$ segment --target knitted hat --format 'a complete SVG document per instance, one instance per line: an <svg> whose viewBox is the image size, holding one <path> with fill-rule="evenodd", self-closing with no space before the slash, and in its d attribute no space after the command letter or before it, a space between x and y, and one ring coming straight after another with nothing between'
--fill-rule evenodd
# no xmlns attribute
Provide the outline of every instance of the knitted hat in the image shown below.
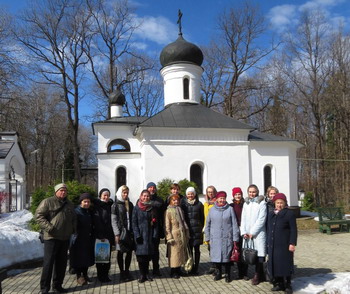
<svg viewBox="0 0 350 294"><path fill-rule="evenodd" d="M243 197L243 193L240 187L234 187L232 190L232 196L234 197L235 194L240 193Z"/></svg>
<svg viewBox="0 0 350 294"><path fill-rule="evenodd" d="M285 201L287 205L287 199L285 195L286 194L280 193L278 193L274 196L273 201L274 202L279 199L281 199Z"/></svg>
<svg viewBox="0 0 350 294"><path fill-rule="evenodd" d="M80 195L79 199L79 203L80 203L84 200L87 199L91 200L92 197L91 196L89 193L84 193Z"/></svg>
<svg viewBox="0 0 350 294"><path fill-rule="evenodd" d="M153 182L149 182L147 185L147 189L153 186L156 187L156 184Z"/></svg>
<svg viewBox="0 0 350 294"><path fill-rule="evenodd" d="M195 194L193 195L196 195L196 192L194 187L188 187L186 190L186 196L187 194L187 193L191 192Z"/></svg>
<svg viewBox="0 0 350 294"><path fill-rule="evenodd" d="M63 188L66 188L67 190L67 188L66 184L62 183L58 184L54 187L54 189L56 193L59 189Z"/></svg>
<svg viewBox="0 0 350 294"><path fill-rule="evenodd" d="M218 193L217 191L216 198L216 199L220 197L225 197L226 199L227 195L225 191L219 191Z"/></svg>
<svg viewBox="0 0 350 294"><path fill-rule="evenodd" d="M104 188L100 190L98 197L101 198L101 195L104 193L102 192L106 192L106 190L109 194L110 196L110 190L106 188Z"/></svg>

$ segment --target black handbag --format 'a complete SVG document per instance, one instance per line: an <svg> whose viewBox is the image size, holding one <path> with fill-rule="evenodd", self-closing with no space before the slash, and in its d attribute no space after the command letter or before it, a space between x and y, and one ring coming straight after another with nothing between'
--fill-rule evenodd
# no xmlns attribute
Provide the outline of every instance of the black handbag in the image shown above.
<svg viewBox="0 0 350 294"><path fill-rule="evenodd" d="M133 248L134 242L132 237L129 231L124 227L120 235L120 239L119 241L122 245L126 247Z"/></svg>
<svg viewBox="0 0 350 294"><path fill-rule="evenodd" d="M254 244L253 240L248 241L245 238L242 250L242 261L249 265L255 265L257 261L258 253L258 251L254 248Z"/></svg>

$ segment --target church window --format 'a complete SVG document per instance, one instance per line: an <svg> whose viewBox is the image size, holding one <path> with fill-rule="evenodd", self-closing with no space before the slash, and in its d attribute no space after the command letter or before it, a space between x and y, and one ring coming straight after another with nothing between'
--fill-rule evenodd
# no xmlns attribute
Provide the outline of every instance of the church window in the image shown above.
<svg viewBox="0 0 350 294"><path fill-rule="evenodd" d="M266 193L268 187L272 185L271 174L272 174L271 171L271 166L267 165L264 168L264 192Z"/></svg>
<svg viewBox="0 0 350 294"><path fill-rule="evenodd" d="M122 139L116 139L112 141L111 141L108 146L107 152L130 152L130 145L126 140Z"/></svg>
<svg viewBox="0 0 350 294"><path fill-rule="evenodd" d="M190 168L190 181L194 182L197 186L200 194L203 193L203 174L202 167L198 164L192 164Z"/></svg>
<svg viewBox="0 0 350 294"><path fill-rule="evenodd" d="M184 99L188 100L189 98L189 80L188 78L184 78L183 81L183 95Z"/></svg>
<svg viewBox="0 0 350 294"><path fill-rule="evenodd" d="M116 192L122 185L126 185L126 168L124 167L118 167L116 171Z"/></svg>

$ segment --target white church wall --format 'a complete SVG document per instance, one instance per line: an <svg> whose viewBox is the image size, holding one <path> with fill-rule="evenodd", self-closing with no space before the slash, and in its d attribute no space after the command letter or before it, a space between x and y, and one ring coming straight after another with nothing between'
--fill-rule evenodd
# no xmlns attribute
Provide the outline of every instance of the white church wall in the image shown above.
<svg viewBox="0 0 350 294"><path fill-rule="evenodd" d="M288 142L252 142L250 146L251 150L251 183L257 185L260 191L260 195L264 193L264 168L267 164L272 167L272 172L271 179L272 185L277 187L281 193L285 194L288 200L289 205L293 206L298 205L297 183L296 170L296 164L293 164L293 159L296 163L296 148L293 148L292 144Z"/></svg>
<svg viewBox="0 0 350 294"><path fill-rule="evenodd" d="M98 153L103 153L107 152L108 144L115 139L125 139L130 145L131 152L140 152L140 142L133 135L133 133L135 126L125 125L120 125L116 126L115 124L95 124L95 131L98 136Z"/></svg>
<svg viewBox="0 0 350 294"><path fill-rule="evenodd" d="M164 67L161 71L164 81L164 104L165 106L172 103L183 102L200 103L200 88L201 76L203 72L202 68L196 65L185 63L174 64ZM183 79L186 76L189 80L189 99L185 100L183 96Z"/></svg>
<svg viewBox="0 0 350 294"><path fill-rule="evenodd" d="M203 167L203 191L209 185L213 185L219 190L223 190L227 192L230 197L233 186L241 186L243 190L249 183L249 159L248 142L242 139L247 137L247 130L228 131L226 130L216 130L215 132L208 130L197 130L192 134L190 130L169 130L164 134L154 130L147 132L148 138L153 138L143 142L145 186L150 181L158 182L165 178L172 178L175 182L185 178L190 179L190 169L191 165L197 163ZM185 141L179 139L181 136L191 138ZM163 140L155 139L156 134L164 138Z"/></svg>
<svg viewBox="0 0 350 294"><path fill-rule="evenodd" d="M137 200L142 189L142 183L141 162L140 153L109 153L107 154L100 154L97 156L98 160L98 180L99 178L98 186L100 191L103 188L107 188L110 190L112 199L115 200L116 186L116 172L118 167L124 167L126 170L126 184L130 190L130 198L133 203Z"/></svg>

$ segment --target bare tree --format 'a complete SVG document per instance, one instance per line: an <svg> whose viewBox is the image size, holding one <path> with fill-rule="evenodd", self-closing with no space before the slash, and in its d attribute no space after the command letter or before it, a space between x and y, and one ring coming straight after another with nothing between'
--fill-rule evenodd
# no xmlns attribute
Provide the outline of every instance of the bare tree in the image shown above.
<svg viewBox="0 0 350 294"><path fill-rule="evenodd" d="M286 40L287 45L284 49L286 61L284 71L290 82L294 85L297 90L295 97L295 103L299 105L299 111L303 113L307 117L307 121L303 120L307 124L307 135L299 139L307 146L304 154L306 158L314 158L316 161L307 163L313 165L310 169L309 177L314 178L313 189L319 203L325 203L328 192L325 164L325 154L326 140L325 131L327 114L325 110L326 101L324 96L327 83L331 73L331 61L329 53L330 29L323 15L320 11L305 11L300 18L300 23L296 31L288 34Z"/></svg>
<svg viewBox="0 0 350 294"><path fill-rule="evenodd" d="M259 9L245 1L241 6L229 9L220 15L218 20L220 35L220 40L217 47L218 55L221 56L220 61L217 65L218 69L223 72L221 80L223 84L223 92L222 94L225 114L233 117L241 110L240 106L245 104L247 88L244 87L241 82L243 75L251 71L269 54L278 46L273 46L269 49L263 48L258 40L266 30L264 19Z"/></svg>
<svg viewBox="0 0 350 294"><path fill-rule="evenodd" d="M15 32L17 39L26 49L31 59L29 64L35 72L39 73L42 82L57 87L61 93L61 98L65 102L71 137L72 147L74 158L75 179L79 180L81 176L80 169L78 133L79 129L79 103L83 96L80 85L84 75L85 66L88 61L84 54L83 48L88 31L89 16L84 8L84 1L54 0L38 1L32 4L23 14L19 25L19 29Z"/></svg>

